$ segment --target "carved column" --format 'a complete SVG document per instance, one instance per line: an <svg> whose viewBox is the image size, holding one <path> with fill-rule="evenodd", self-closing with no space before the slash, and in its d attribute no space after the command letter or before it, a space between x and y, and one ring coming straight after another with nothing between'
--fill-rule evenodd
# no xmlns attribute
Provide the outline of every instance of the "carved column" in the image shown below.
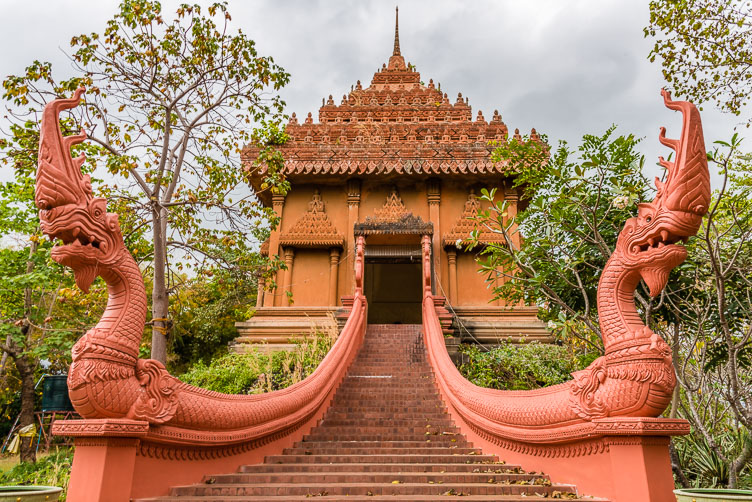
<svg viewBox="0 0 752 502"><path fill-rule="evenodd" d="M291 305L292 303L291 299L292 289L292 280L294 257L294 248L290 247L285 247L284 252L284 260L286 268L284 275L284 283L282 299L280 302L281 305Z"/></svg>
<svg viewBox="0 0 752 502"><path fill-rule="evenodd" d="M505 221L515 218L518 210L519 194L516 189L509 186L507 186L504 192L504 199L507 203L506 208L507 215ZM513 244L519 250L521 246L521 237L518 231L518 227L515 223L509 229ZM504 279L503 277L497 277L495 284L497 287L501 286ZM499 298L496 302L497 305L503 305L502 301ZM517 305L524 306L524 302L520 301Z"/></svg>
<svg viewBox="0 0 752 502"><path fill-rule="evenodd" d="M517 218L516 217L518 209L519 195L515 188L507 187L504 192L504 199L507 203L506 207L507 219ZM521 243L520 235L517 231L517 225L515 224L510 230L514 244L519 250Z"/></svg>
<svg viewBox="0 0 752 502"><path fill-rule="evenodd" d="M265 289L265 276L261 274L258 280L257 293L257 297L256 306L259 307L263 306Z"/></svg>
<svg viewBox="0 0 752 502"><path fill-rule="evenodd" d="M359 209L361 198L361 181L358 179L348 179L347 185L348 222L346 240L347 265L346 269L347 279L347 290L345 294L354 294L355 282L354 270L355 248L354 226L359 221Z"/></svg>
<svg viewBox="0 0 752 502"><path fill-rule="evenodd" d="M447 250L449 282L449 302L452 306L456 306L457 300L458 289L457 282L457 269L456 265L457 255L457 250L454 248L448 248Z"/></svg>
<svg viewBox="0 0 752 502"><path fill-rule="evenodd" d="M273 259L274 256L279 254L279 241L282 222L282 217L285 200L285 195L279 194L273 194L272 198L274 214L279 218L279 222L270 235L269 244L269 258ZM264 307L270 307L275 305L275 298L279 297L279 287L277 289L267 292L264 296ZM279 271L276 275L277 286L279 285L281 273ZM285 305L281 300L276 302L279 305Z"/></svg>
<svg viewBox="0 0 752 502"><path fill-rule="evenodd" d="M431 237L427 235L423 235L421 240L422 250L423 287L423 297L432 294L433 288L431 274L431 256L432 252Z"/></svg>
<svg viewBox="0 0 752 502"><path fill-rule="evenodd" d="M428 180L426 185L427 191L427 199L429 206L429 218L433 225L432 247L433 265L433 270L435 281L438 285L445 286L442 280L441 257L441 230L440 219L441 183L439 179L433 178ZM441 288L435 286L434 294L441 294Z"/></svg>
<svg viewBox="0 0 752 502"><path fill-rule="evenodd" d="M337 291L338 269L340 258L340 250L337 248L330 248L330 261L329 284L329 297L328 306L337 306Z"/></svg>

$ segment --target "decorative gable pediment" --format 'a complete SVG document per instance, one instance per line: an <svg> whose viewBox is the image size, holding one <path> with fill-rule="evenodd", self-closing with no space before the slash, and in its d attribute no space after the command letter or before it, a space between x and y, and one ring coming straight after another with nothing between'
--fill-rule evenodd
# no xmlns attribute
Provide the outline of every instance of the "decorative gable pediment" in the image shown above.
<svg viewBox="0 0 752 502"><path fill-rule="evenodd" d="M325 211L325 205L318 190L315 190L306 212L288 231L281 234L279 243L283 246L314 248L344 247L344 236L338 232Z"/></svg>
<svg viewBox="0 0 752 502"><path fill-rule="evenodd" d="M470 243L470 237L472 232L477 229L477 224L474 219L481 208L481 205L474 192L471 190L461 215L448 233L444 234L443 243L444 247L453 247L460 248ZM478 241L482 244L497 243L503 243L504 239L503 235L486 230L480 232Z"/></svg>
<svg viewBox="0 0 752 502"><path fill-rule="evenodd" d="M430 222L425 222L418 216L414 215L408 211L398 193L396 188L393 188L391 192L387 197L384 204L381 208L375 209L373 216L366 217L365 222L355 224L355 235L382 234L408 234L429 235L433 235L433 224Z"/></svg>
<svg viewBox="0 0 752 502"><path fill-rule="evenodd" d="M374 217L366 217L366 223L394 223L399 221L409 214L401 198L397 192L396 188L393 188L382 207L374 210Z"/></svg>

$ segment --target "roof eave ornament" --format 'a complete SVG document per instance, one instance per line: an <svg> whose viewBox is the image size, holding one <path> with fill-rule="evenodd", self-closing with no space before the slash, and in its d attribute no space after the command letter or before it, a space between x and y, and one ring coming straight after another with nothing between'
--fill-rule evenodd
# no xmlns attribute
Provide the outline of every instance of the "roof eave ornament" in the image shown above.
<svg viewBox="0 0 752 502"><path fill-rule="evenodd" d="M400 50L399 37L398 6L396 8L395 32L393 55L394 56L400 56L401 54Z"/></svg>
<svg viewBox="0 0 752 502"><path fill-rule="evenodd" d="M405 60L401 54L400 48L399 37L399 28L398 7L396 7L395 29L395 33L393 53L389 60L388 69L391 70L402 70L406 68Z"/></svg>

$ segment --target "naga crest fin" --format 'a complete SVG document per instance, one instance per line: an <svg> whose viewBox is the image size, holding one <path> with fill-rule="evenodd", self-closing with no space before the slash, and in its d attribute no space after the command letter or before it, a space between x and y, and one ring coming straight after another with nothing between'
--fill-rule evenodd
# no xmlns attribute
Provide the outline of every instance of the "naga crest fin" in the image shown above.
<svg viewBox="0 0 752 502"><path fill-rule="evenodd" d="M682 132L680 139L669 139L665 137L665 127L660 129L659 140L662 144L675 150L676 154L674 161L670 162L660 157L660 164L668 170L665 182L661 185L657 184L658 192L653 204L662 206L671 211L680 211L693 213L702 216L708 211L710 200L710 179L700 114L694 104L686 101L672 101L668 91L662 88L661 93L664 99L665 106L670 109L681 111L683 118Z"/></svg>
<svg viewBox="0 0 752 502"><path fill-rule="evenodd" d="M36 179L35 204L40 209L48 209L69 204L84 205L92 198L91 183L88 175L82 175L80 168L85 160L84 154L73 159L70 152L71 147L84 141L88 137L82 129L81 134L63 137L59 123L59 115L61 111L73 108L79 105L81 96L85 92L85 88L79 87L72 98L56 99L45 106L42 117L40 128L38 166Z"/></svg>

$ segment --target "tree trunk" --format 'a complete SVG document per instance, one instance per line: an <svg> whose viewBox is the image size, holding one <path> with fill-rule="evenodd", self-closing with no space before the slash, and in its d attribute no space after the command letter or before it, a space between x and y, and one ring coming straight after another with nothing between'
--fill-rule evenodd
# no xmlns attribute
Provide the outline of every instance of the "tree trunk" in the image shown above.
<svg viewBox="0 0 752 502"><path fill-rule="evenodd" d="M21 353L18 358L14 358L14 361L21 378L21 409L19 421L20 429L34 423L35 401L35 397L34 365L29 363L26 356ZM20 460L23 462L36 462L36 451L34 438L25 437L21 438L20 451ZM23 331L29 331L29 326L24 326Z"/></svg>
<svg viewBox="0 0 752 502"><path fill-rule="evenodd" d="M35 398L35 391L34 372L37 364L32 354L26 352L22 347L14 347L14 362L21 378L21 409L19 421L20 428L34 424ZM31 336L32 292L31 287L25 287L24 292L24 322L21 329L28 348ZM36 451L34 447L34 443L33 438L21 438L20 457L21 462L36 462ZM38 247L38 241L32 240L30 244L29 257L25 273L30 274L34 269L32 258Z"/></svg>
<svg viewBox="0 0 752 502"><path fill-rule="evenodd" d="M153 216L154 269L152 299L152 337L151 358L166 364L166 356L167 334L169 324L167 320L169 303L166 280L166 233L167 211L156 207L152 210Z"/></svg>
<svg viewBox="0 0 752 502"><path fill-rule="evenodd" d="M681 466L679 457L674 445L674 439L672 438L669 443L669 449L671 465L672 470L676 477L678 482L682 488L686 488L690 486L689 480L686 477Z"/></svg>

